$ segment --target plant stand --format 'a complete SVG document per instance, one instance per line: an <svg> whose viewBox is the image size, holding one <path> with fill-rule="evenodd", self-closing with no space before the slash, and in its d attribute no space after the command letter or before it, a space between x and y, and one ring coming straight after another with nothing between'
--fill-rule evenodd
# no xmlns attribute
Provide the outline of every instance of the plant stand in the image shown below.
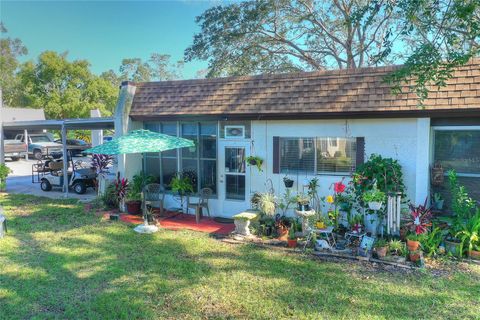
<svg viewBox="0 0 480 320"><path fill-rule="evenodd" d="M245 211L233 216L234 220L235 228L235 233L243 236L250 236L251 234L249 228L249 227L251 220L255 219L258 217L258 213L254 211Z"/></svg>
<svg viewBox="0 0 480 320"><path fill-rule="evenodd" d="M302 218L302 236L304 236L308 235L311 230L310 225L309 227L309 222L308 218L316 214L315 210L311 209L313 210L303 211L295 210L296 215L301 218Z"/></svg>

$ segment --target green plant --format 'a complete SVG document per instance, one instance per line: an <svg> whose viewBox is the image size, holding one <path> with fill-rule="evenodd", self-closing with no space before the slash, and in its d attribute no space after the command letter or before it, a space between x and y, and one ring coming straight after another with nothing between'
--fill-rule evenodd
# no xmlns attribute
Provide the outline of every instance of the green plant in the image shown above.
<svg viewBox="0 0 480 320"><path fill-rule="evenodd" d="M4 164L0 164L0 191L5 190L6 186L6 179L11 172L12 174L12 170Z"/></svg>
<svg viewBox="0 0 480 320"><path fill-rule="evenodd" d="M476 205L475 201L469 196L464 186L460 185L458 181L456 172L453 170L449 170L448 174L450 189L452 196L452 204L451 202L452 209L456 216L459 220L463 220L467 219L473 215Z"/></svg>
<svg viewBox="0 0 480 320"><path fill-rule="evenodd" d="M296 222L294 221L292 221L289 231L289 234L288 235L290 240L295 240L296 238L295 234L296 228Z"/></svg>
<svg viewBox="0 0 480 320"><path fill-rule="evenodd" d="M305 193L300 193L295 197L295 201L300 204L302 205L306 205L310 203L310 198L309 196L304 194Z"/></svg>
<svg viewBox="0 0 480 320"><path fill-rule="evenodd" d="M377 189L376 184L375 182L373 189L367 191L363 194L362 198L364 202L364 203L375 202L382 202L382 204L385 200L385 193Z"/></svg>
<svg viewBox="0 0 480 320"><path fill-rule="evenodd" d="M388 247L388 244L386 240L382 238L378 238L374 244L374 248Z"/></svg>
<svg viewBox="0 0 480 320"><path fill-rule="evenodd" d="M443 200L443 198L441 194L439 193L434 193L433 196L433 202L438 202Z"/></svg>
<svg viewBox="0 0 480 320"><path fill-rule="evenodd" d="M439 247L443 239L443 236L441 232L441 229L437 228L434 228L431 232L424 234L420 239L422 248L429 257L437 255L439 252Z"/></svg>
<svg viewBox="0 0 480 320"><path fill-rule="evenodd" d="M289 188L286 188L286 190L283 196L278 205L278 206L282 211L282 215L285 215L288 211L291 205L295 203L296 201L296 197L294 196L292 196L291 191Z"/></svg>
<svg viewBox="0 0 480 320"><path fill-rule="evenodd" d="M118 207L118 199L116 193L116 188L115 184L109 184L106 189L104 193L102 194L100 198L103 204L107 209L111 209L117 207Z"/></svg>
<svg viewBox="0 0 480 320"><path fill-rule="evenodd" d="M389 249L391 254L399 256L405 256L407 249L406 251L406 247L405 243L399 240L393 240L393 239L388 243Z"/></svg>
<svg viewBox="0 0 480 320"><path fill-rule="evenodd" d="M260 196L258 206L261 212L268 216L273 216L275 213L277 205L276 197L272 194L267 192L268 193L262 193Z"/></svg>
<svg viewBox="0 0 480 320"><path fill-rule="evenodd" d="M250 165L255 165L260 172L262 172L263 159L257 156L249 156L246 158L246 162Z"/></svg>
<svg viewBox="0 0 480 320"><path fill-rule="evenodd" d="M417 241L421 243L422 243L423 239L425 238L425 234L423 233L421 234L411 233L406 236L407 240L413 241Z"/></svg>
<svg viewBox="0 0 480 320"><path fill-rule="evenodd" d="M463 230L458 232L456 235L461 241L460 248L460 253L463 253L465 251L469 251L474 250L474 247L480 246L480 209L477 207L475 215L468 219L464 226Z"/></svg>
<svg viewBox="0 0 480 320"><path fill-rule="evenodd" d="M141 193L145 185L152 183L155 181L155 177L151 176L145 176L142 171L140 173L133 176L129 189L127 193L126 198L128 201L136 201L141 200Z"/></svg>
<svg viewBox="0 0 480 320"><path fill-rule="evenodd" d="M357 201L359 201L361 206L365 206L362 202L364 193L374 188L375 182L378 188L378 189L385 193L392 192L399 192L405 195L405 186L403 180L402 168L398 161L391 158L384 158L381 156L376 154L372 154L366 163L358 165L352 177L352 182L353 192L355 195Z"/></svg>
<svg viewBox="0 0 480 320"><path fill-rule="evenodd" d="M170 183L170 188L171 186L172 191L177 193L181 196L183 196L189 193L193 193L193 186L191 181L189 177L187 176L182 175L178 172L172 179Z"/></svg>

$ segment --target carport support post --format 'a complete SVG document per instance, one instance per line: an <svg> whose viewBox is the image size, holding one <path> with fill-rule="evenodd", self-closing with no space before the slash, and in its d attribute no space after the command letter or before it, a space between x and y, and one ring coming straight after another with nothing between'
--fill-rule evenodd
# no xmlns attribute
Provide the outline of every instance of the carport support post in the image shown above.
<svg viewBox="0 0 480 320"><path fill-rule="evenodd" d="M66 124L62 124L61 134L62 138L63 152L63 188L64 196L68 198L68 187L69 183L68 174L68 164L67 143L66 145L67 137L67 131L65 125Z"/></svg>
<svg viewBox="0 0 480 320"><path fill-rule="evenodd" d="M28 160L29 160L28 152L29 142L28 135L28 131L26 128L24 131L24 140L26 145L27 151L26 149L25 159Z"/></svg>

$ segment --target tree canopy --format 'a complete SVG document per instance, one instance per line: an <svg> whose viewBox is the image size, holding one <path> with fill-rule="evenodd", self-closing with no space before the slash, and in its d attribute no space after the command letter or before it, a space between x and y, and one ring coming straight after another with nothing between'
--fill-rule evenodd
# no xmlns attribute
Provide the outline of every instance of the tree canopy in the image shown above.
<svg viewBox="0 0 480 320"><path fill-rule="evenodd" d="M15 105L18 101L21 90L18 85L16 74L20 65L18 58L28 53L27 48L25 47L20 39L1 36L0 42L0 86L2 89L3 100L5 104L11 106ZM0 21L0 34L7 35L7 30L4 25Z"/></svg>
<svg viewBox="0 0 480 320"><path fill-rule="evenodd" d="M444 85L454 68L466 63L471 57L478 55L480 14L480 0L332 0L323 1L305 0L250 0L239 3L231 3L211 8L195 19L202 30L194 36L193 44L185 50L185 61L191 61L197 59L209 61L208 77L317 70L332 68L353 68L375 65L386 65L404 63L404 67L386 78L394 84L394 91L400 90L402 82L414 79L415 85L410 88L422 99L426 98L428 85Z"/></svg>
<svg viewBox="0 0 480 320"><path fill-rule="evenodd" d="M23 64L18 74L19 84L22 89L22 105L34 108L44 108L47 118L55 119L80 117L89 117L90 110L99 109L103 115L111 115L115 106L118 95L118 89L105 79L92 74L89 69L89 63L85 60L68 61L66 53L61 54L51 51L41 53L36 61L30 61Z"/></svg>

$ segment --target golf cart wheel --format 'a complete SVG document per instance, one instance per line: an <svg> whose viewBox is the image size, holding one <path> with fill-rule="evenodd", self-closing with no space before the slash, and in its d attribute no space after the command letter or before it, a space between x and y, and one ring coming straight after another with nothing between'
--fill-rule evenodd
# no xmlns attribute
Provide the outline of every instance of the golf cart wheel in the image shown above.
<svg viewBox="0 0 480 320"><path fill-rule="evenodd" d="M11 157L11 160L14 161L18 161L19 159L19 157Z"/></svg>
<svg viewBox="0 0 480 320"><path fill-rule="evenodd" d="M78 182L73 185L73 189L75 193L80 194L84 194L86 191L86 186L84 182L83 181L79 181L81 182Z"/></svg>
<svg viewBox="0 0 480 320"><path fill-rule="evenodd" d="M42 191L51 191L52 189L52 187L49 181L45 179L43 179L40 186Z"/></svg>
<svg viewBox="0 0 480 320"><path fill-rule="evenodd" d="M39 149L35 150L34 150L33 154L34 158L38 160L42 160L43 156L41 150L37 150Z"/></svg>

